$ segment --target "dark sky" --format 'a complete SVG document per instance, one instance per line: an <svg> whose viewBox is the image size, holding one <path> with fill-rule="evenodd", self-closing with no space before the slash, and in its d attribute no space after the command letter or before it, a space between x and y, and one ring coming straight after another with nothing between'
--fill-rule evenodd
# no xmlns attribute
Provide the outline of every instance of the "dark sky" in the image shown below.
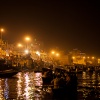
<svg viewBox="0 0 100 100"><path fill-rule="evenodd" d="M46 49L57 47L62 50L67 51L69 51L75 48L77 48L83 52L87 54L98 56L100 56L100 8L100 3L96 0L91 0L91 2L88 2L88 0L86 0L86 2L83 0L75 1L77 0L67 2L67 0L0 0L0 27L4 27L5 28L5 32L2 37L11 43L18 41L21 41L26 34L30 34L34 40L34 38L36 38L43 44Z"/></svg>

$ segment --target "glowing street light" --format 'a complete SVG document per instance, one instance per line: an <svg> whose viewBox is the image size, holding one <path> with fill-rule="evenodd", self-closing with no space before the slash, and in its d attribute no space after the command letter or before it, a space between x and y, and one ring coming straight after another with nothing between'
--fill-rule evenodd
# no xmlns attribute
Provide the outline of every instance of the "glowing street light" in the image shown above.
<svg viewBox="0 0 100 100"><path fill-rule="evenodd" d="M18 47L22 47L22 43L21 45L19 42Z"/></svg>
<svg viewBox="0 0 100 100"><path fill-rule="evenodd" d="M94 57L91 58L94 59Z"/></svg>
<svg viewBox="0 0 100 100"><path fill-rule="evenodd" d="M85 57L84 55L83 59L87 58Z"/></svg>
<svg viewBox="0 0 100 100"><path fill-rule="evenodd" d="M28 43L30 40L29 36L28 38L27 36L25 39L27 42L26 48L28 49Z"/></svg>
<svg viewBox="0 0 100 100"><path fill-rule="evenodd" d="M75 59L74 55L72 58L73 59Z"/></svg>
<svg viewBox="0 0 100 100"><path fill-rule="evenodd" d="M26 41L30 41L30 38L28 37L25 38Z"/></svg>
<svg viewBox="0 0 100 100"><path fill-rule="evenodd" d="M1 32L5 31L3 30L5 29L1 28Z"/></svg>
<svg viewBox="0 0 100 100"><path fill-rule="evenodd" d="M21 51L22 46L23 45L19 43L18 45L17 43L18 49L18 53L21 54L22 49ZM25 52L26 52L26 51L25 50Z"/></svg>
<svg viewBox="0 0 100 100"><path fill-rule="evenodd" d="M55 54L55 52L53 51L50 53Z"/></svg>
<svg viewBox="0 0 100 100"><path fill-rule="evenodd" d="M59 54L59 53L57 53L56 55L58 58Z"/></svg>

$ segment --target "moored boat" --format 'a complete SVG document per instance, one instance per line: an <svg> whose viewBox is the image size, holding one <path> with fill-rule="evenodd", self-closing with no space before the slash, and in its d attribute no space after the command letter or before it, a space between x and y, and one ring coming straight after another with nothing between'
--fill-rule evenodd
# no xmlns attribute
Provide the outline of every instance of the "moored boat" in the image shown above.
<svg viewBox="0 0 100 100"><path fill-rule="evenodd" d="M0 71L0 77L11 77L17 74L18 72L18 71L11 69L7 70Z"/></svg>

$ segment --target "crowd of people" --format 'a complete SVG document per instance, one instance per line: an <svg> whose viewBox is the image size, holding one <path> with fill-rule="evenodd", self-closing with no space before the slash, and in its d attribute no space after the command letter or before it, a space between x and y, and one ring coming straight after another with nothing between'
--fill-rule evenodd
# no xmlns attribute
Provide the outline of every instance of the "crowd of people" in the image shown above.
<svg viewBox="0 0 100 100"><path fill-rule="evenodd" d="M51 85L52 86L53 100L77 100L77 83L78 85L77 81L77 77L75 73L68 73L67 71L59 69L54 69L56 70L51 71L53 70L45 71L43 74L43 85Z"/></svg>

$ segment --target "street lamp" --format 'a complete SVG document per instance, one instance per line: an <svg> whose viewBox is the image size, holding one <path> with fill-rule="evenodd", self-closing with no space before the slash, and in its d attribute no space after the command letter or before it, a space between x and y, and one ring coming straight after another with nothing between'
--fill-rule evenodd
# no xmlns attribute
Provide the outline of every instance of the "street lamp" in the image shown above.
<svg viewBox="0 0 100 100"><path fill-rule="evenodd" d="M19 54L21 54L21 49L23 46L23 45L19 43L18 45L17 45L19 49L18 50Z"/></svg>
<svg viewBox="0 0 100 100"><path fill-rule="evenodd" d="M2 40L2 32L4 32L4 29L2 28L0 29L1 37L1 42Z"/></svg>
<svg viewBox="0 0 100 100"><path fill-rule="evenodd" d="M91 58L94 59L94 56Z"/></svg>
<svg viewBox="0 0 100 100"><path fill-rule="evenodd" d="M28 41L31 39L28 37L26 37L25 40Z"/></svg>
<svg viewBox="0 0 100 100"><path fill-rule="evenodd" d="M55 54L55 52L53 51L50 53Z"/></svg>
<svg viewBox="0 0 100 100"><path fill-rule="evenodd" d="M58 58L59 54L59 53L57 53L56 55Z"/></svg>
<svg viewBox="0 0 100 100"><path fill-rule="evenodd" d="M18 44L18 47L22 47L22 44Z"/></svg>
<svg viewBox="0 0 100 100"><path fill-rule="evenodd" d="M28 49L28 43L30 40L29 36L28 38L27 36L25 39L27 42L26 48Z"/></svg>
<svg viewBox="0 0 100 100"><path fill-rule="evenodd" d="M73 59L75 59L74 55L72 58Z"/></svg>

